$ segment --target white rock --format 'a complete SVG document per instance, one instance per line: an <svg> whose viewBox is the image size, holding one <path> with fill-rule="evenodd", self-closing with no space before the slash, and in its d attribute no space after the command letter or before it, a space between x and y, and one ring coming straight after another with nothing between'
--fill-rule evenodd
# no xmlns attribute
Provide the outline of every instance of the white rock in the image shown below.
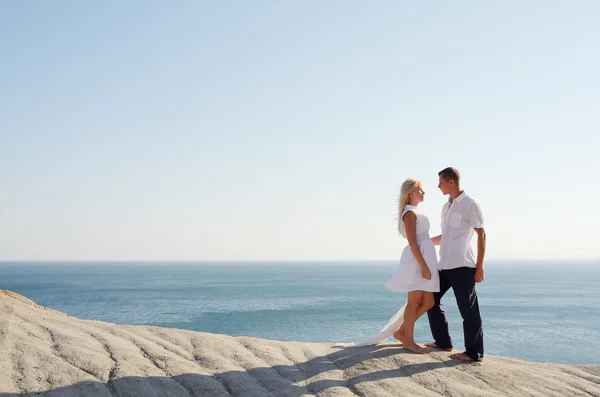
<svg viewBox="0 0 600 397"><path fill-rule="evenodd" d="M384 397L389 396L600 396L600 366L582 366L527 362L519 359L487 356L482 363L461 363L450 359L448 353L438 351L423 355L407 353L393 343L367 347L332 348L332 344L284 342L245 337L238 337L147 326L128 326L78 319L57 311L38 306L30 300L9 291L0 291L0 397L32 396L133 397L197 397L336 396Z"/></svg>

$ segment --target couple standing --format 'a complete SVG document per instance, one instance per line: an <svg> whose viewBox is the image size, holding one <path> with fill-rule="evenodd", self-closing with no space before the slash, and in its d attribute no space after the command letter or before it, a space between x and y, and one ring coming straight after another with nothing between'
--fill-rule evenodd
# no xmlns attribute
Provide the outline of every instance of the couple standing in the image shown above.
<svg viewBox="0 0 600 397"><path fill-rule="evenodd" d="M453 346L449 333L448 322L441 299L448 290L452 287L463 322L464 336L466 350L461 353L451 354L452 358L467 361L482 361L484 352L482 324L475 285L484 280L484 269L483 265L486 243L482 210L477 203L460 188L460 174L456 169L449 167L439 172L439 187L443 194L449 196L449 201L443 206L441 217L441 235L431 238L429 234L430 224L428 218L418 210L418 204L423 201L425 193L419 180L407 179L402 185L399 206L398 229L401 235L407 239L409 244L402 253L398 271L384 286L394 292L408 292L408 299L406 304L386 326L388 331L392 330L394 337L403 343L403 348L418 353L426 353L430 351L416 344L414 340L414 324L422 314L427 313L434 342L425 344L428 347L451 351ZM474 233L477 233L477 255L476 258L470 243ZM434 245L440 245L440 258L438 262Z"/></svg>

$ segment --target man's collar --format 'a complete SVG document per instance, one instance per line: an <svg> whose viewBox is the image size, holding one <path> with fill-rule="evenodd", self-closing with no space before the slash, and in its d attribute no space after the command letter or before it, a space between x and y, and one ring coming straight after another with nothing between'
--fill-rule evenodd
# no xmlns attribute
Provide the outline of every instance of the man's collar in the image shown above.
<svg viewBox="0 0 600 397"><path fill-rule="evenodd" d="M448 199L448 203L450 203L450 204L454 202L460 203L464 198L466 194L465 193L463 190L462 193L453 200L450 198Z"/></svg>

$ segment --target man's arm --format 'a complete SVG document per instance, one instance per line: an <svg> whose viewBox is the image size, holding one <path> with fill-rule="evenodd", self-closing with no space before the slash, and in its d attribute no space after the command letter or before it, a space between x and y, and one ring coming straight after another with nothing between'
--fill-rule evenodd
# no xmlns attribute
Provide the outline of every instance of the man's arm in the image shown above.
<svg viewBox="0 0 600 397"><path fill-rule="evenodd" d="M484 228L475 228L477 235L477 257L475 273L475 282L478 283L484 281L484 260L486 248L486 234Z"/></svg>
<svg viewBox="0 0 600 397"><path fill-rule="evenodd" d="M431 239L434 245L436 245L436 246L441 244L441 235L437 235L439 236L432 237Z"/></svg>

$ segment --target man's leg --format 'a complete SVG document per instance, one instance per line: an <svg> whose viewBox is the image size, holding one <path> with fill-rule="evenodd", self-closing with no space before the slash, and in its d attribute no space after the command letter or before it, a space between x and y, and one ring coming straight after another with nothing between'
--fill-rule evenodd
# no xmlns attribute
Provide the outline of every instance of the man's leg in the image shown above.
<svg viewBox="0 0 600 397"><path fill-rule="evenodd" d="M443 349L452 349L452 343L449 331L448 323L445 311L441 301L442 298L451 286L448 270L443 270L439 272L440 274L440 291L435 293L434 294L434 305L427 313L433 338L435 342L426 344L424 345L430 347L435 347Z"/></svg>
<svg viewBox="0 0 600 397"><path fill-rule="evenodd" d="M465 345L465 355L472 360L477 361L482 361L484 353L482 321L478 304L478 300L475 285L474 275L475 269L467 267L460 267L462 268L453 269L452 286L460 313L463 319L463 325Z"/></svg>

